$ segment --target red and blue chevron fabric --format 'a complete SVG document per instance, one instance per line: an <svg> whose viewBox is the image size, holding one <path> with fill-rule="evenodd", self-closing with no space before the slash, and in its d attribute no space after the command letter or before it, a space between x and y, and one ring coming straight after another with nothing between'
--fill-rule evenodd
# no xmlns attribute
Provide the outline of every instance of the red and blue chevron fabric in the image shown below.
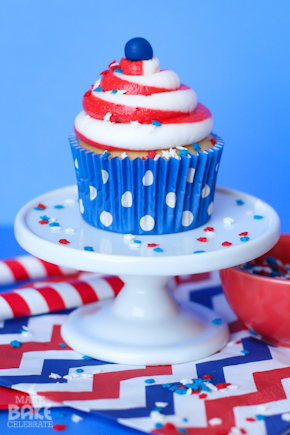
<svg viewBox="0 0 290 435"><path fill-rule="evenodd" d="M147 367L113 364L92 359L88 359L64 345L59 328L70 310L38 316L17 318L6 321L0 329L0 384L29 394L35 407L40 400L54 407L56 403L114 418L122 424L147 432L162 434L186 433L190 435L229 434L247 433L251 435L277 434L289 425L290 411L290 350L267 345L238 322L226 302L216 275L206 274L193 284L189 279L179 279L176 294L178 298L186 298L213 308L229 322L231 333L229 345L214 355L194 362L170 366ZM202 379L210 377L211 392L203 391L189 395L176 393L173 388L169 389L167 384L181 387L184 379ZM20 347L12 347L10 342L15 340L23 342ZM31 335L19 332L28 330ZM147 379L154 380L146 384Z"/></svg>

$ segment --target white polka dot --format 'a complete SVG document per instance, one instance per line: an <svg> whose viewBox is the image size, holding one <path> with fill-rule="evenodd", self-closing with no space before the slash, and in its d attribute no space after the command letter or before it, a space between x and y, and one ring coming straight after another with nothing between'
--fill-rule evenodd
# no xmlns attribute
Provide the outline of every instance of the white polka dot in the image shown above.
<svg viewBox="0 0 290 435"><path fill-rule="evenodd" d="M113 217L112 217L111 213L104 211L103 211L100 216L100 220L103 225L107 227L111 225L113 221Z"/></svg>
<svg viewBox="0 0 290 435"><path fill-rule="evenodd" d="M105 170L101 170L102 174L103 184L106 184L107 180L108 182L109 175L107 171Z"/></svg>
<svg viewBox="0 0 290 435"><path fill-rule="evenodd" d="M152 171L148 170L147 170L142 180L144 186L149 186L153 184L153 181L154 179Z"/></svg>
<svg viewBox="0 0 290 435"><path fill-rule="evenodd" d="M193 183L193 181L195 173L195 168L189 168L188 172L187 181L187 182L192 183Z"/></svg>
<svg viewBox="0 0 290 435"><path fill-rule="evenodd" d="M150 215L146 215L140 219L140 225L142 229L142 230L146 231L150 231L154 228L155 224L155 221Z"/></svg>
<svg viewBox="0 0 290 435"><path fill-rule="evenodd" d="M216 171L218 171L219 163L217 163L215 170Z"/></svg>
<svg viewBox="0 0 290 435"><path fill-rule="evenodd" d="M166 196L166 203L169 207L174 208L175 208L176 202L176 194L173 192L169 192Z"/></svg>
<svg viewBox="0 0 290 435"><path fill-rule="evenodd" d="M125 207L131 207L132 205L133 200L132 199L132 193L130 191L126 191L122 196L121 201L122 206Z"/></svg>
<svg viewBox="0 0 290 435"><path fill-rule="evenodd" d="M89 187L90 193L90 200L94 200L97 196L97 189L95 187L90 185Z"/></svg>
<svg viewBox="0 0 290 435"><path fill-rule="evenodd" d="M193 221L193 216L192 212L188 211L184 211L182 217L182 225L186 227L191 225L191 224Z"/></svg>
<svg viewBox="0 0 290 435"><path fill-rule="evenodd" d="M211 215L213 210L213 202L211 202L208 207L208 215Z"/></svg>
<svg viewBox="0 0 290 435"><path fill-rule="evenodd" d="M204 188L202 189L201 194L202 198L206 198L210 193L210 187L206 184Z"/></svg>
<svg viewBox="0 0 290 435"><path fill-rule="evenodd" d="M80 211L83 215L84 211L84 208L82 199L80 199L79 202Z"/></svg>
<svg viewBox="0 0 290 435"><path fill-rule="evenodd" d="M78 161L76 157L75 162L75 166L78 170L79 168Z"/></svg>

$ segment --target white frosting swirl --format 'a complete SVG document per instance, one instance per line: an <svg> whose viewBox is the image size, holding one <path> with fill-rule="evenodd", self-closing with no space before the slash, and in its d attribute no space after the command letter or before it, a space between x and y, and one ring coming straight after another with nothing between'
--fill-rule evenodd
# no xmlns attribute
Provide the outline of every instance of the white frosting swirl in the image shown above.
<svg viewBox="0 0 290 435"><path fill-rule="evenodd" d="M151 150L162 149L184 145L200 141L204 138L211 132L213 124L213 119L212 117L200 122L191 123L169 124L164 124L160 127L156 127L151 124L141 124L137 126L125 123L114 123L102 121L89 117L83 110L77 117L75 121L75 129L87 137L90 141L111 147L129 150Z"/></svg>
<svg viewBox="0 0 290 435"><path fill-rule="evenodd" d="M154 94L148 96L142 95L132 95L107 93L103 92L93 92L92 94L94 97L104 101L125 106L142 108L158 110L189 113L193 111L197 104L197 97L194 91L190 88L182 90L178 90L174 92L165 92Z"/></svg>
<svg viewBox="0 0 290 435"><path fill-rule="evenodd" d="M84 99L84 106L88 113L84 111L79 114L75 121L76 134L81 138L96 146L129 150L154 150L186 145L204 139L211 131L213 124L213 119L209 111L202 105L197 106L197 96L193 90L184 86L180 87L180 80L176 73L170 70L160 71L158 58L154 58L143 62L143 75L129 75L111 71L108 83L119 84L121 89L107 89L96 92L95 86L91 93L86 93ZM134 119L130 119L130 113L137 113ZM159 121L160 126L154 125L154 121ZM98 87L102 87L104 78ZM127 82L120 86L120 81ZM160 88L160 92L156 92L156 88ZM129 93L125 93L127 88ZM137 95L133 93L141 92Z"/></svg>
<svg viewBox="0 0 290 435"><path fill-rule="evenodd" d="M123 73L114 72L114 74L118 79L125 80L132 83L136 83L145 86L168 89L169 90L177 90L180 86L180 80L178 76L174 71L170 70L163 70L154 74L142 75L135 75L137 76L122 74Z"/></svg>

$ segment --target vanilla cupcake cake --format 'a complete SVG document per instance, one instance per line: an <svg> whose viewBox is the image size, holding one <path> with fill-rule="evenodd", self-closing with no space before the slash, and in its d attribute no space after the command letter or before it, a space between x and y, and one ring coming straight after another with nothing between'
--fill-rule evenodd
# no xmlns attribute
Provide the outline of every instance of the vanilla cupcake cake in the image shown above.
<svg viewBox="0 0 290 435"><path fill-rule="evenodd" d="M125 58L111 63L106 71L101 72L101 77L83 97L83 111L76 117L74 126L75 134L70 140L77 178L79 195L80 211L86 221L97 228L120 233L145 234L165 234L191 230L206 223L212 213L216 180L223 147L222 140L212 133L213 119L210 111L198 101L194 90L181 83L176 73L170 70L160 70L159 61L153 54L152 46L144 38L134 38L125 45Z"/></svg>

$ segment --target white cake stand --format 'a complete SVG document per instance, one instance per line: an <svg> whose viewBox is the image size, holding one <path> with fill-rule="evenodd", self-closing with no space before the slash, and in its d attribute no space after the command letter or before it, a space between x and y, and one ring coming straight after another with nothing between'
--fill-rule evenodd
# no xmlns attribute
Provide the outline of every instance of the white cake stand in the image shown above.
<svg viewBox="0 0 290 435"><path fill-rule="evenodd" d="M124 240L124 235L96 229L83 220L79 211L77 186L70 186L40 196L23 207L17 215L15 223L15 235L20 245L30 253L49 262L86 271L117 275L124 281L125 285L115 300L94 303L81 307L70 314L61 331L63 338L69 346L81 353L105 361L128 364L147 365L175 364L203 358L219 350L226 344L228 337L228 328L225 322L211 310L198 304L177 302L165 285L171 276L206 272L226 268L248 261L265 253L275 245L280 233L280 222L277 213L267 204L250 195L217 187L213 214L209 222L201 227L187 232L158 236L135 236L141 243ZM62 229L55 231L48 225L40 225L39 220L42 215L55 219ZM215 236L210 237L203 231L208 226L213 227ZM239 234L248 231L249 241L241 241ZM235 222L229 225L223 223L225 217L231 217ZM156 251L146 244L158 244L161 252ZM39 202L47 208L42 211L35 210ZM58 242L61 238L70 241L66 246ZM232 246L221 246L224 241L232 242ZM197 241L201 237L208 237L206 242ZM88 246L93 248L93 252L83 249ZM65 231L70 228L76 231L70 233ZM238 206L237 200L242 200L243 204ZM64 208L54 208L60 204ZM256 219L257 215L263 218Z"/></svg>

